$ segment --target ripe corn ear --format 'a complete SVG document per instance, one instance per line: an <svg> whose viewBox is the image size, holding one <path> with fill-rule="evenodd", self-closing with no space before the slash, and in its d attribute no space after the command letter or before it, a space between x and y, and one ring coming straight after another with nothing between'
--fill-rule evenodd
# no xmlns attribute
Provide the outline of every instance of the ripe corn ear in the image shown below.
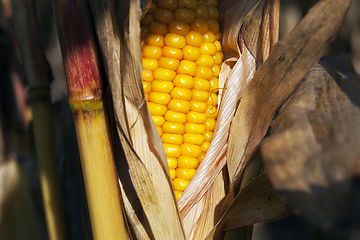
<svg viewBox="0 0 360 240"><path fill-rule="evenodd" d="M199 164L203 159L212 139L217 113L217 94L219 83L218 78L223 56L219 40L221 36L218 23L219 13L216 0L154 0L148 12L141 21L141 44L143 71L142 76L145 95L149 110L162 140L164 147L176 196L178 200L195 173Z"/></svg>

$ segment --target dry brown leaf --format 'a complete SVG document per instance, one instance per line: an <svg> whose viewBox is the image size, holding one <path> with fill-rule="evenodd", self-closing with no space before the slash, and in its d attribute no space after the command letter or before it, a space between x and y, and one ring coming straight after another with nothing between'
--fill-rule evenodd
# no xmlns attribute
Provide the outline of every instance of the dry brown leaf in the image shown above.
<svg viewBox="0 0 360 240"><path fill-rule="evenodd" d="M265 172L254 179L239 193L231 204L222 218L207 237L207 239L217 239L221 234L221 230L228 230L257 223L273 220L289 215L291 211L287 204L282 200L278 194L272 187Z"/></svg>
<svg viewBox="0 0 360 240"><path fill-rule="evenodd" d="M218 8L220 12L221 16L220 22L222 31L222 36L221 41L224 54L224 60L228 60L228 59L233 57L240 58L240 50L238 44L238 36L241 28L246 17L249 12L260 0L248 0L246 1L230 0L220 2Z"/></svg>
<svg viewBox="0 0 360 240"><path fill-rule="evenodd" d="M290 95L313 64L318 58L323 45L334 37L341 25L351 1L324 0L316 4L296 27L282 40L275 45L269 57L265 63L259 67L243 95L231 127L229 140L228 153L228 167L231 181L234 186L238 185L244 168L266 133L274 114Z"/></svg>
<svg viewBox="0 0 360 240"><path fill-rule="evenodd" d="M352 203L351 194L356 194L352 179L360 176L360 97L360 80L350 81L344 80L340 75L330 68L315 65L309 72L290 100L286 107L271 125L271 135L263 141L261 148L266 166L269 172L269 176L275 188L283 194L292 206L298 209L306 219L323 227L346 227L351 217L351 211L356 211L356 204Z"/></svg>
<svg viewBox="0 0 360 240"><path fill-rule="evenodd" d="M108 77L113 99L116 124L128 165L123 162L117 162L118 171L120 180L127 179L126 183L123 180L121 186L124 191L122 194L127 211L130 224L136 230L135 234L138 238L173 239L185 239L170 178L164 150L159 136L147 109L141 81L140 25L139 18L140 1L130 1L130 15L127 29L122 40L118 31L113 11L108 2L91 1L94 16L99 40L105 65L106 73Z"/></svg>

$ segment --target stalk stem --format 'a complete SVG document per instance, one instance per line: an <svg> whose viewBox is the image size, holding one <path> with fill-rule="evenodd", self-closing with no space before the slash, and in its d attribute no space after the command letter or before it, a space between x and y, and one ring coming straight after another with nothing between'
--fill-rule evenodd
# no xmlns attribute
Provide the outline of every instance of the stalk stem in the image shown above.
<svg viewBox="0 0 360 240"><path fill-rule="evenodd" d="M119 186L113 155L108 126L104 111L102 99L102 82L95 40L90 18L90 13L86 0L53 0L57 27L68 83L69 95L69 102L72 108L77 136L83 174L90 215L92 229L94 239L127 239L121 206Z"/></svg>
<svg viewBox="0 0 360 240"><path fill-rule="evenodd" d="M51 104L49 94L49 87L50 77L47 73L49 72L49 66L45 58L42 50L36 22L34 3L33 0L13 0L12 5L20 50L25 69L26 74L29 80L30 90L29 98L33 113L33 127L35 142L36 153L39 167L41 186L49 238L52 240L60 240L67 239L67 229L61 192L60 181L58 175L56 163L55 145L54 140L51 109Z"/></svg>

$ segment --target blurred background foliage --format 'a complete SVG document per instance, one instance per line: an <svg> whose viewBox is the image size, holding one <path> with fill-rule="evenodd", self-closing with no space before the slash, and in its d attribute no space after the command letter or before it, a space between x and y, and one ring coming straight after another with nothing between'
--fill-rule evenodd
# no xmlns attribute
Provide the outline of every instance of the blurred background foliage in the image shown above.
<svg viewBox="0 0 360 240"><path fill-rule="evenodd" d="M0 239L6 240L27 239L47 239L39 179L31 129L32 112L28 102L28 85L17 46L17 40L14 25L10 0L1 0L0 13L0 178ZM68 95L65 76L55 25L51 1L45 0L36 0L37 15L45 54L51 66L53 77L50 90L51 99L53 104L53 120L59 173L61 178L63 196L66 209L66 215L69 233L69 239L92 239L87 211L85 193L82 181L75 132L70 108L67 103ZM342 27L336 39L324 48L323 55L327 63L339 70L344 78L359 79L360 69L360 0L354 0ZM285 239L289 240L306 239L338 239L338 236L333 236L307 223L294 215L271 223L256 224L253 239L260 240ZM282 0L280 12L280 39L284 37L302 18L317 1L313 0ZM356 73L352 72L352 63Z"/></svg>

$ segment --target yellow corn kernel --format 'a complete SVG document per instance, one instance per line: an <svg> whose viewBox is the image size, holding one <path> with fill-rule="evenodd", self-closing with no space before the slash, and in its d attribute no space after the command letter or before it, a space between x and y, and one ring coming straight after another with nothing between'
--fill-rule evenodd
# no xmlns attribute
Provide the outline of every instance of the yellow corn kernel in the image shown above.
<svg viewBox="0 0 360 240"><path fill-rule="evenodd" d="M203 102L192 100L190 102L190 110L193 111L199 112L201 113L205 113L208 104L205 102Z"/></svg>
<svg viewBox="0 0 360 240"><path fill-rule="evenodd" d="M212 67L213 72L213 76L216 77L218 77L220 72L220 66L216 64Z"/></svg>
<svg viewBox="0 0 360 240"><path fill-rule="evenodd" d="M217 0L208 0L206 3L207 6L210 7L216 7L218 3Z"/></svg>
<svg viewBox="0 0 360 240"><path fill-rule="evenodd" d="M204 134L205 132L205 128L203 124L189 123L185 123L185 133L191 133L200 134Z"/></svg>
<svg viewBox="0 0 360 240"><path fill-rule="evenodd" d="M178 7L181 8L186 8L194 10L196 10L198 6L198 1L196 0L179 0L179 4Z"/></svg>
<svg viewBox="0 0 360 240"><path fill-rule="evenodd" d="M217 48L215 44L211 42L204 42L201 46L200 48L201 54L205 54L213 56L217 53Z"/></svg>
<svg viewBox="0 0 360 240"><path fill-rule="evenodd" d="M171 99L170 95L167 93L155 92L151 92L149 96L149 100L154 103L165 105L167 105Z"/></svg>
<svg viewBox="0 0 360 240"><path fill-rule="evenodd" d="M191 157L182 155L182 156L179 157L177 161L177 167L184 168L194 168L194 169L198 167L199 163L198 159L196 158Z"/></svg>
<svg viewBox="0 0 360 240"><path fill-rule="evenodd" d="M161 127L156 126L156 128L160 136L161 137L163 133L162 129L161 128Z"/></svg>
<svg viewBox="0 0 360 240"><path fill-rule="evenodd" d="M203 41L203 35L200 33L196 31L189 31L191 32L187 33L185 37L187 44L197 47L200 47L202 45Z"/></svg>
<svg viewBox="0 0 360 240"><path fill-rule="evenodd" d="M176 170L174 169L169 169L171 179L174 180L176 176Z"/></svg>
<svg viewBox="0 0 360 240"><path fill-rule="evenodd" d="M142 62L143 68L149 71L153 71L158 68L158 61L153 59L143 58L142 57Z"/></svg>
<svg viewBox="0 0 360 240"><path fill-rule="evenodd" d="M203 35L203 42L210 43L214 43L216 39L215 34L209 31Z"/></svg>
<svg viewBox="0 0 360 240"><path fill-rule="evenodd" d="M150 101L149 100L149 94L145 94L146 102Z"/></svg>
<svg viewBox="0 0 360 240"><path fill-rule="evenodd" d="M199 18L208 19L210 17L210 13L209 8L205 5L199 4L196 10L195 11L196 17Z"/></svg>
<svg viewBox="0 0 360 240"><path fill-rule="evenodd" d="M169 143L173 144L180 145L182 144L184 140L183 139L183 135L171 133L164 133L161 138L162 142L165 143Z"/></svg>
<svg viewBox="0 0 360 240"><path fill-rule="evenodd" d="M147 38L145 37L149 34L149 30L148 26L142 25L141 28L141 35L140 33L141 38Z"/></svg>
<svg viewBox="0 0 360 240"><path fill-rule="evenodd" d="M204 123L206 119L207 118L205 113L201 113L193 111L191 111L187 113L187 122L192 123Z"/></svg>
<svg viewBox="0 0 360 240"><path fill-rule="evenodd" d="M159 8L155 10L154 14L154 18L155 20L163 23L167 25L174 20L174 16L173 11L167 9L161 8Z"/></svg>
<svg viewBox="0 0 360 240"><path fill-rule="evenodd" d="M156 21L154 21L150 23L149 28L149 32L159 34L165 36L168 32L168 26L166 24Z"/></svg>
<svg viewBox="0 0 360 240"><path fill-rule="evenodd" d="M215 34L216 41L217 39L218 41L221 37L221 33L219 32Z"/></svg>
<svg viewBox="0 0 360 240"><path fill-rule="evenodd" d="M183 55L183 59L193 61L197 61L201 54L200 49L200 48L189 45L187 45L182 49Z"/></svg>
<svg viewBox="0 0 360 240"><path fill-rule="evenodd" d="M203 152L201 154L197 159L200 164L204 158L206 154L207 153Z"/></svg>
<svg viewBox="0 0 360 240"><path fill-rule="evenodd" d="M210 91L213 93L217 93L219 89L219 82L218 78L213 77L210 81Z"/></svg>
<svg viewBox="0 0 360 240"><path fill-rule="evenodd" d="M169 24L169 32L184 36L190 31L190 26L186 23L182 21L175 20Z"/></svg>
<svg viewBox="0 0 360 240"><path fill-rule="evenodd" d="M184 124L171 122L166 121L162 126L162 129L164 133L183 134L184 134L185 131Z"/></svg>
<svg viewBox="0 0 360 240"><path fill-rule="evenodd" d="M159 80L167 81L171 81L175 78L176 74L176 72L175 71L164 68L157 68L153 73L153 75L154 79Z"/></svg>
<svg viewBox="0 0 360 240"><path fill-rule="evenodd" d="M165 120L163 116L152 116L152 118L155 124L155 126L159 126L160 127L164 124Z"/></svg>
<svg viewBox="0 0 360 240"><path fill-rule="evenodd" d="M200 146L188 143L184 143L179 147L181 147L181 151L183 155L194 157L196 158L200 156L201 152L202 152Z"/></svg>
<svg viewBox="0 0 360 240"><path fill-rule="evenodd" d="M169 110L165 113L165 117L164 115L166 121L178 123L184 123L182 124L186 123L186 114L177 112L170 110Z"/></svg>
<svg viewBox="0 0 360 240"><path fill-rule="evenodd" d="M196 171L196 169L180 168L178 168L174 171L176 172L175 177L178 178L179 178L187 180L191 180L194 175L195 175Z"/></svg>
<svg viewBox="0 0 360 240"><path fill-rule="evenodd" d="M214 67L214 64L215 62L212 56L206 54L202 54L204 55L201 55L197 61L195 62L197 66L201 66ZM159 63L160 65L160 62Z"/></svg>
<svg viewBox="0 0 360 240"><path fill-rule="evenodd" d="M190 111L190 105L189 101L182 100L176 99L172 99L168 104L167 106L169 110L178 111L176 112L186 113Z"/></svg>
<svg viewBox="0 0 360 240"><path fill-rule="evenodd" d="M218 97L216 93L210 92L209 97L207 101L207 105L212 106L216 106L218 103Z"/></svg>
<svg viewBox="0 0 360 240"><path fill-rule="evenodd" d="M201 146L201 150L204 152L206 152L208 149L210 145L210 143L211 142L208 141L204 142Z"/></svg>
<svg viewBox="0 0 360 240"><path fill-rule="evenodd" d="M141 47L141 51L145 45L146 45L145 40L146 39L141 38L140 43Z"/></svg>
<svg viewBox="0 0 360 240"><path fill-rule="evenodd" d="M214 43L216 47L218 52L222 51L221 50L221 44L217 39Z"/></svg>
<svg viewBox="0 0 360 240"><path fill-rule="evenodd" d="M210 16L210 17L216 20L218 20L220 15L219 12L219 10L215 7L210 7L208 8Z"/></svg>
<svg viewBox="0 0 360 240"><path fill-rule="evenodd" d="M175 178L174 181L174 189L180 191L184 191L188 185L190 181L178 178Z"/></svg>
<svg viewBox="0 0 360 240"><path fill-rule="evenodd" d="M194 76L196 72L196 64L194 62L187 60L182 60L180 63L180 65L177 70L176 72L179 74L186 74L192 76Z"/></svg>
<svg viewBox="0 0 360 240"><path fill-rule="evenodd" d="M158 0L158 5L159 7L173 11L174 11L178 8L178 4L177 2L179 1L175 0Z"/></svg>
<svg viewBox="0 0 360 240"><path fill-rule="evenodd" d="M201 33L201 34L205 34L209 30L210 26L207 20L202 18L196 18L190 25L191 30L197 31Z"/></svg>
<svg viewBox="0 0 360 240"><path fill-rule="evenodd" d="M153 59L157 60L161 58L162 56L162 51L160 47L153 46L149 45L145 45L142 51L142 56L145 58Z"/></svg>
<svg viewBox="0 0 360 240"><path fill-rule="evenodd" d="M177 34L173 33L169 33L165 35L165 44L168 46L181 49L186 46L186 41L184 36Z"/></svg>
<svg viewBox="0 0 360 240"><path fill-rule="evenodd" d="M194 84L193 88L196 89L204 91L209 91L210 89L210 81L201 78L195 77L194 80Z"/></svg>
<svg viewBox="0 0 360 240"><path fill-rule="evenodd" d="M141 21L141 24L147 26L152 22L154 21L154 18L152 14L146 14Z"/></svg>
<svg viewBox="0 0 360 240"><path fill-rule="evenodd" d="M191 89L193 86L194 82L193 77L183 74L177 74L174 80L173 81L174 86L178 87Z"/></svg>
<svg viewBox="0 0 360 240"><path fill-rule="evenodd" d="M203 135L204 136L204 140L207 141L211 142L213 136L213 132L209 131L205 131Z"/></svg>
<svg viewBox="0 0 360 240"><path fill-rule="evenodd" d="M222 56L220 52L216 52L214 56L213 57L216 65L217 64L221 64L222 62Z"/></svg>
<svg viewBox="0 0 360 240"><path fill-rule="evenodd" d="M189 143L198 145L202 145L204 142L204 136L200 134L186 133L185 133L183 137L183 141L186 143Z"/></svg>
<svg viewBox="0 0 360 240"><path fill-rule="evenodd" d="M158 116L162 116L166 113L167 109L167 107L163 105L150 102L148 102L148 108L151 115Z"/></svg>
<svg viewBox="0 0 360 240"><path fill-rule="evenodd" d="M151 4L149 9L146 15L149 14L153 14L158 7L158 6L155 2L154 0Z"/></svg>
<svg viewBox="0 0 360 240"><path fill-rule="evenodd" d="M206 113L205 111L207 117L209 118L213 118L215 119L217 118L218 110L217 112L217 107L215 106L208 106L207 109Z"/></svg>
<svg viewBox="0 0 360 240"><path fill-rule="evenodd" d="M181 154L181 149L179 145L164 143L163 144L165 151L167 157L172 157L176 158L180 156Z"/></svg>
<svg viewBox="0 0 360 240"><path fill-rule="evenodd" d="M162 57L158 60L159 66L159 67L164 68L171 70L177 70L178 66L180 65L180 61L177 59L166 57Z"/></svg>
<svg viewBox="0 0 360 240"><path fill-rule="evenodd" d="M174 13L174 19L180 21L184 22L188 24L190 24L195 18L195 12L193 10L184 8L178 8Z"/></svg>
<svg viewBox="0 0 360 240"><path fill-rule="evenodd" d="M169 46L165 46L162 48L162 52L163 56L176 59L181 60L183 59L182 52L182 50L177 48L174 48Z"/></svg>
<svg viewBox="0 0 360 240"><path fill-rule="evenodd" d="M142 81L144 92L145 93L149 94L150 92L151 94L151 83L144 81Z"/></svg>
<svg viewBox="0 0 360 240"><path fill-rule="evenodd" d="M152 91L157 92L168 93L172 92L171 91L174 87L173 83L170 81L166 81L154 80L151 85Z"/></svg>
<svg viewBox="0 0 360 240"><path fill-rule="evenodd" d="M153 33L149 33L146 37L146 40L145 41L147 45L150 45L162 48L165 44L164 43L164 37L161 35Z"/></svg>
<svg viewBox="0 0 360 240"><path fill-rule="evenodd" d="M205 102L208 100L209 94L207 91L203 91L196 89L192 89L192 100L198 101Z"/></svg>
<svg viewBox="0 0 360 240"><path fill-rule="evenodd" d="M176 190L174 191L175 193L176 199L178 202L181 197L183 192L184 191L181 191Z"/></svg>
<svg viewBox="0 0 360 240"><path fill-rule="evenodd" d="M177 164L178 160L176 158L168 157L167 157L167 162L170 169L176 169L178 165L178 162Z"/></svg>
<svg viewBox="0 0 360 240"><path fill-rule="evenodd" d="M204 124L206 132L207 131L214 131L216 121L214 120L216 119L211 118L207 118Z"/></svg>
<svg viewBox="0 0 360 240"><path fill-rule="evenodd" d="M171 91L170 95L172 99L178 99L188 101L190 101L192 96L192 91L189 89L177 87L176 87Z"/></svg>
<svg viewBox="0 0 360 240"><path fill-rule="evenodd" d="M195 77L204 78L210 80L213 78L213 73L212 69L206 66L197 66L195 75L194 75Z"/></svg>
<svg viewBox="0 0 360 240"><path fill-rule="evenodd" d="M144 69L143 68L142 75L142 79L143 81L152 82L154 80L153 77L152 71L148 71Z"/></svg>

